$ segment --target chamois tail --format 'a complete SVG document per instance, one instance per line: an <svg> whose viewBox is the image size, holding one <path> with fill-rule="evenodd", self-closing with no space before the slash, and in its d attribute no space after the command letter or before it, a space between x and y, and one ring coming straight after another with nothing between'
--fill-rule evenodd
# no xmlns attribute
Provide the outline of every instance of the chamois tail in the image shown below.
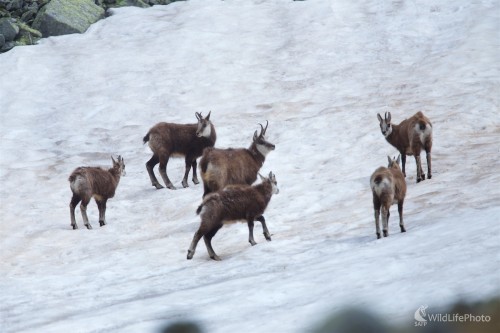
<svg viewBox="0 0 500 333"><path fill-rule="evenodd" d="M144 144L148 142L150 138L150 134L149 132L144 136L143 141Z"/></svg>

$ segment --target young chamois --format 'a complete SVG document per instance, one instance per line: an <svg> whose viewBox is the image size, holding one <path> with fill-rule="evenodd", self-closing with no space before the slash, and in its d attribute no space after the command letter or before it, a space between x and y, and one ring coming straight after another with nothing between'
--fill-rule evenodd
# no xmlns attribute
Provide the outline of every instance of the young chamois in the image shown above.
<svg viewBox="0 0 500 333"><path fill-rule="evenodd" d="M197 163L196 159L202 155L203 151L206 147L213 147L216 140L216 131L210 119L211 111L204 119L201 113L195 113L198 120L198 124L178 124L162 122L152 127L143 139L144 143L148 142L153 154L152 158L146 163L146 166L152 185L159 189L163 188L155 176L153 169L159 162L159 172L167 188L172 189L176 189L167 175L167 164L170 156L175 155L185 156L185 173L182 182L183 188L188 187L188 182L187 180L191 167L193 171L192 180L194 184L198 184L197 171Z"/></svg>
<svg viewBox="0 0 500 333"><path fill-rule="evenodd" d="M122 157L118 156L117 162L111 156L113 167L107 170L97 167L79 167L75 169L69 177L70 187L73 194L70 204L71 225L74 229L78 229L75 217L75 208L81 200L80 208L85 226L89 229L92 229L86 212L88 204L93 196L99 209L99 222L101 227L106 224L105 216L107 199L114 197L121 176L125 174L125 164Z"/></svg>
<svg viewBox="0 0 500 333"><path fill-rule="evenodd" d="M389 210L391 205L397 203L400 223L401 232L406 232L403 221L403 206L407 188L404 176L399 166L400 160L400 155L397 159L391 159L388 155L388 168L380 167L371 175L370 184L372 190L375 220L377 239L381 238L379 220L380 213L382 213L382 224L384 237L388 237L388 222L390 214Z"/></svg>
<svg viewBox="0 0 500 333"><path fill-rule="evenodd" d="M431 168L432 131L432 125L429 119L420 111L408 119L402 121L399 125L391 124L391 113L387 111L383 120L379 113L377 116L379 121L382 134L385 136L386 140L400 152L402 160L402 172L406 177L405 169L406 159L406 155L415 157L417 169L417 183L425 179L425 174L422 169L420 154L423 148L426 153L428 172L427 178L431 179L432 175Z"/></svg>
<svg viewBox="0 0 500 333"><path fill-rule="evenodd" d="M200 163L201 174L204 187L204 192L203 197L210 193L223 189L226 185L233 184L245 184L250 185L254 183L257 178L257 175L265 160L266 155L271 151L275 149L275 145L267 141L265 136L268 125L267 120L265 129L260 123L261 129L260 135L255 131L251 146L247 149L243 148L235 149L231 148L225 149L207 148L203 153Z"/></svg>
<svg viewBox="0 0 500 333"><path fill-rule="evenodd" d="M198 242L203 236L210 258L216 260L221 260L214 251L211 244L211 240L220 228L225 224L234 222L238 220L246 220L249 230L249 241L252 246L256 244L253 234L254 221L263 214L273 194L277 194L279 190L277 186L277 182L274 174L270 171L268 179L259 174L262 181L260 184L252 186L246 185L230 185L219 191L205 196L202 203L198 208L196 213L201 215L201 222L199 228L194 235L192 242L188 250L187 259L192 259ZM270 234L264 221L261 220L265 237L269 242L271 239Z"/></svg>

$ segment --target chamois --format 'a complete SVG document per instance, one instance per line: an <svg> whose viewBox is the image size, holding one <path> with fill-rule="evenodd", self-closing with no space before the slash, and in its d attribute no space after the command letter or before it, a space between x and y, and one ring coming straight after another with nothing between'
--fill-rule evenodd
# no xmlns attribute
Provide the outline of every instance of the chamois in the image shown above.
<svg viewBox="0 0 500 333"><path fill-rule="evenodd" d="M254 183L257 178L257 174L264 162L267 154L271 151L275 149L275 145L267 141L265 136L268 125L267 120L265 129L260 123L261 131L259 135L255 130L251 146L247 149L243 148L235 149L231 148L225 149L207 148L203 153L200 163L201 174L204 187L204 192L203 197L212 192L215 192L230 184L245 184L250 185Z"/></svg>
<svg viewBox="0 0 500 333"><path fill-rule="evenodd" d="M382 134L385 136L386 140L400 152L402 160L402 172L406 178L405 168L406 160L406 155L415 157L417 169L417 183L425 179L425 174L422 169L420 154L422 149L426 150L426 155L428 171L427 179L431 179L432 175L431 168L432 131L432 125L429 119L420 111L410 118L403 121L398 125L391 124L391 113L387 111L383 120L379 113L377 116L379 121Z"/></svg>
<svg viewBox="0 0 500 333"><path fill-rule="evenodd" d="M92 229L86 212L87 206L93 196L99 209L99 222L101 227L106 224L105 216L107 199L114 197L121 176L125 174L125 164L122 157L118 155L117 162L111 157L113 165L108 171L99 167L79 167L75 169L69 177L70 187L73 194L70 204L71 225L74 229L78 229L75 217L75 208L81 200L80 208L85 226L89 229Z"/></svg>
<svg viewBox="0 0 500 333"><path fill-rule="evenodd" d="M198 120L198 124L180 124L161 122L152 127L143 139L144 143L148 142L153 154L152 158L146 163L146 166L152 185L159 189L163 188L155 176L153 169L159 162L159 172L167 188L172 189L176 189L168 177L166 169L169 158L173 155L185 156L185 173L182 182L183 188L188 187L188 182L187 180L191 167L193 171L192 180L194 184L200 184L197 175L197 163L196 159L202 155L203 151L206 147L213 147L216 140L216 131L210 119L211 111L204 119L201 113L196 112L195 114Z"/></svg>
<svg viewBox="0 0 500 333"><path fill-rule="evenodd" d="M377 239L381 238L379 222L380 211L382 214L382 224L384 237L388 237L388 222L390 214L389 210L391 205L397 203L400 223L399 222L401 232L406 232L403 221L403 206L407 188L404 176L399 166L400 158L401 154L397 159L391 159L388 155L388 168L380 167L371 175L370 184L372 190L375 220Z"/></svg>
<svg viewBox="0 0 500 333"><path fill-rule="evenodd" d="M221 260L214 251L211 244L211 240L220 228L225 224L234 222L238 220L246 220L249 230L249 241L252 246L256 244L253 235L254 220L262 216L273 194L277 194L279 192L275 175L270 171L268 179L259 174L262 181L260 184L252 186L246 185L228 185L222 190L210 194L205 197L195 213L201 214L201 222L199 228L194 235L192 242L188 250L187 259L192 259L198 242L203 236L210 258L216 260ZM271 236L264 220L261 220L265 237L269 241L271 241Z"/></svg>

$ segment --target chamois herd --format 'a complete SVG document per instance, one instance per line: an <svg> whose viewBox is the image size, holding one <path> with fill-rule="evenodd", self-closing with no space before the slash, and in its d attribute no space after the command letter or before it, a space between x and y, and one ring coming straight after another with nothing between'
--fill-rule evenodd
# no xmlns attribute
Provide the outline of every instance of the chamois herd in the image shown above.
<svg viewBox="0 0 500 333"><path fill-rule="evenodd" d="M182 182L182 187L188 187L188 178L191 168L193 184L199 184L197 173L197 160L200 156L200 171L204 190L202 200L196 212L201 218L201 222L193 237L186 259L192 259L198 242L203 237L210 259L221 260L213 250L211 240L224 224L240 220L246 221L249 231L249 241L252 246L256 244L253 234L254 221L261 222L266 240L271 241L271 236L263 214L273 194L279 193L275 174L271 171L266 178L259 173L267 155L275 149L275 145L266 139L267 121L265 127L260 124L260 132L255 131L249 148L230 148L226 149L214 148L217 139L215 127L210 121L210 111L205 118L201 113L196 113L197 124L180 124L161 122L152 127L144 137L143 142L148 144L153 154L150 160L146 162L146 168L152 185L157 189L163 188L154 174L154 167L159 163L159 173L166 187L170 189L176 189L167 175L167 164L171 156L185 156L185 172ZM391 123L391 113L387 111L384 117L377 113L381 131L387 141L399 151L400 155L396 158L388 157L388 167L378 167L370 177L370 186L372 193L377 238L381 238L381 233L379 220L381 215L383 236L388 237L388 224L391 205L397 204L401 233L406 231L403 220L403 206L407 190L405 166L407 155L415 157L417 177L417 183L426 179L421 165L420 154L423 149L426 153L427 167L427 180L432 177L431 167L432 125L428 118L419 112L397 125ZM98 205L100 227L105 226L106 201L113 197L121 177L125 175L125 160L119 155L116 160L112 157L112 167L108 170L98 167L78 167L69 176L70 188L73 194L70 204L71 227L77 229L75 209L79 202L84 224L88 229L92 229L86 211L88 204L93 197ZM259 184L253 185L258 175L261 180ZM398 166L402 160L402 169Z"/></svg>

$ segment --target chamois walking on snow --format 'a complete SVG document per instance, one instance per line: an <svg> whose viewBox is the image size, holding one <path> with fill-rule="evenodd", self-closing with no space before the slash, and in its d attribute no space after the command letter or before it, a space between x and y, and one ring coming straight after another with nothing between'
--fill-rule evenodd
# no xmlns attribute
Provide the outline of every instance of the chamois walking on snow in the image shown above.
<svg viewBox="0 0 500 333"><path fill-rule="evenodd" d="M231 148L225 149L207 148L203 153L200 163L201 174L204 187L204 192L203 197L210 193L223 189L226 185L233 184L245 184L250 185L254 183L257 178L258 172L262 166L268 153L275 149L275 145L267 141L265 137L268 125L267 120L265 129L260 123L261 129L260 134L255 131L251 146L247 149L243 148L235 149Z"/></svg>
<svg viewBox="0 0 500 333"><path fill-rule="evenodd" d="M203 236L210 258L216 260L221 260L214 251L211 244L211 240L220 228L225 224L234 222L238 220L246 220L249 230L249 241L252 246L256 244L253 235L254 220L262 216L273 194L277 194L279 192L275 175L270 171L268 179L259 174L262 181L260 184L252 186L246 185L230 185L219 191L205 196L202 203L198 208L196 212L201 215L201 222L199 228L194 235L192 242L188 250L187 259L192 259L198 242ZM264 220L261 220L265 237L269 241L271 241L271 237Z"/></svg>
<svg viewBox="0 0 500 333"><path fill-rule="evenodd" d="M158 181L154 173L153 169L159 162L159 172L167 188L172 189L176 189L168 177L166 168L170 156L175 155L185 156L185 173L182 182L183 188L188 187L188 182L187 180L191 167L193 171L192 180L194 184L200 184L197 175L197 163L196 159L202 155L203 151L206 147L213 147L216 140L216 133L215 128L210 120L211 111L205 118L199 112L195 113L198 120L198 124L180 124L161 122L152 127L143 139L144 143L148 142L153 154L152 158L145 164L152 184L158 189L164 188Z"/></svg>
<svg viewBox="0 0 500 333"><path fill-rule="evenodd" d="M388 237L388 222L390 215L390 211L389 210L391 205L397 203L399 216L399 223L401 232L406 232L403 220L403 206L407 187L404 176L399 166L400 156L396 159L391 159L388 155L388 168L380 167L371 175L370 184L372 190L375 220L377 239L381 238L379 219L380 212L382 215L382 224L384 237Z"/></svg>
<svg viewBox="0 0 500 333"><path fill-rule="evenodd" d="M378 113L377 116L379 121L382 134L385 136L386 140L400 152L402 161L402 173L406 176L405 168L406 160L406 155L415 157L417 169L417 183L425 179L425 174L422 169L420 154L423 148L426 153L428 171L427 178L432 179L431 164L432 134L432 125L429 119L420 111L408 119L402 121L399 125L391 124L391 112L385 113L384 120Z"/></svg>
<svg viewBox="0 0 500 333"><path fill-rule="evenodd" d="M116 161L111 157L113 165L110 169L106 170L99 167L79 167L75 169L69 177L70 187L73 194L70 204L71 225L74 229L78 229L75 217L75 208L81 200L80 208L85 226L89 229L92 229L86 212L88 204L93 196L99 209L99 222L101 227L106 224L105 214L106 212L106 204L108 199L114 197L116 189L122 175L125 175L125 164L122 157L119 155Z"/></svg>

